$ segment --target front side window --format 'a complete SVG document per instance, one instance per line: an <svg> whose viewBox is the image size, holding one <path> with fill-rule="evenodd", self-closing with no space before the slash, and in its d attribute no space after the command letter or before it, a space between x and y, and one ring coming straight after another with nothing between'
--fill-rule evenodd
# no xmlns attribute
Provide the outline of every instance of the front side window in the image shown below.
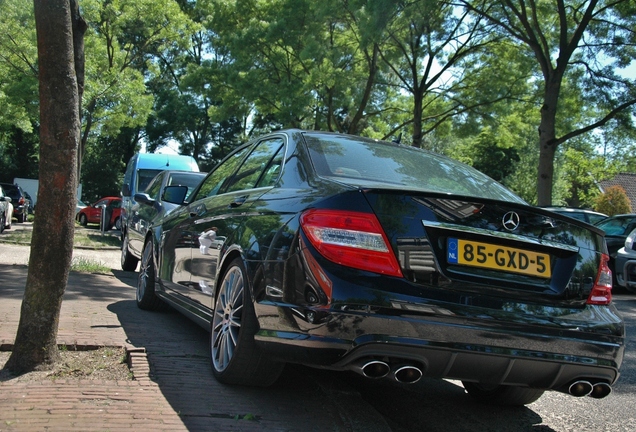
<svg viewBox="0 0 636 432"><path fill-rule="evenodd" d="M147 187L154 177L161 172L161 170L151 169L139 169L137 173L137 191L145 191Z"/></svg>
<svg viewBox="0 0 636 432"><path fill-rule="evenodd" d="M145 190L146 194L151 198L158 201L160 191L164 176L164 174L158 174L150 183Z"/></svg>
<svg viewBox="0 0 636 432"><path fill-rule="evenodd" d="M224 184L230 177L238 167L240 163L250 149L252 147L248 146L234 153L223 162L205 179L193 200L193 202L204 198L216 195L221 191Z"/></svg>

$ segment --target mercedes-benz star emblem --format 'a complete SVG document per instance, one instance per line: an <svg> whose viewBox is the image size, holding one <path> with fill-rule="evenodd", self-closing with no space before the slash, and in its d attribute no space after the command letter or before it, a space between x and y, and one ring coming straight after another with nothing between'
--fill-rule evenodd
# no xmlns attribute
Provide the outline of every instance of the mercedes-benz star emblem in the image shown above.
<svg viewBox="0 0 636 432"><path fill-rule="evenodd" d="M520 222L520 218L518 214L515 212L512 211L508 212L503 216L502 221L504 228L509 231L514 231L518 227Z"/></svg>

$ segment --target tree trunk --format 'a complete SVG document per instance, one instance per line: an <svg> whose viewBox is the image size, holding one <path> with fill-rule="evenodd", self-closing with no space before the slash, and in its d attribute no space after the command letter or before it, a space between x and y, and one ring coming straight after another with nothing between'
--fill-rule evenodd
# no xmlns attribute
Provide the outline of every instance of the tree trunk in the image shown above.
<svg viewBox="0 0 636 432"><path fill-rule="evenodd" d="M77 178L77 164L80 129L78 86L76 75L72 15L72 3L76 0L34 0L39 66L40 124L40 159L38 200L38 210L34 224L27 280L15 345L5 368L15 373L22 373L47 367L59 359L56 340L62 299L67 284L73 248L75 201Z"/></svg>
<svg viewBox="0 0 636 432"><path fill-rule="evenodd" d="M561 84L561 77L557 74L553 74L546 82L543 105L540 111L541 117L539 128L539 147L540 145L537 185L538 206L548 206L552 204L552 190L554 171L554 160L557 148L556 135L556 116Z"/></svg>
<svg viewBox="0 0 636 432"><path fill-rule="evenodd" d="M416 91L413 95L414 99L413 116L413 127L412 146L419 148L422 148L422 120L423 100L423 96L420 91Z"/></svg>

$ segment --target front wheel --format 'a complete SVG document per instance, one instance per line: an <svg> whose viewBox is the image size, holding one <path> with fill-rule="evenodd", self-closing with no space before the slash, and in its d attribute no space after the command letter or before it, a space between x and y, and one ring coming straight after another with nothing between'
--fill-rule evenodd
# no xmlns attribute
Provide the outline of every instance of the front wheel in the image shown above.
<svg viewBox="0 0 636 432"><path fill-rule="evenodd" d="M256 345L254 338L258 325L250 295L244 266L240 258L236 258L230 264L223 276L222 282L219 287L214 307L210 336L210 347L213 373L217 380L226 384L231 384L255 386L269 386L277 380L283 369L284 363L274 361L264 356Z"/></svg>
<svg viewBox="0 0 636 432"><path fill-rule="evenodd" d="M122 270L127 271L135 271L137 267L138 262L138 258L131 254L128 248L129 238L128 240L128 235L124 234L123 239L122 245L120 262L121 264Z"/></svg>
<svg viewBox="0 0 636 432"><path fill-rule="evenodd" d="M481 402L500 405L519 406L530 404L539 399L543 395L544 390L516 386L492 385L462 381L463 386L470 396Z"/></svg>
<svg viewBox="0 0 636 432"><path fill-rule="evenodd" d="M153 254L153 246L152 241L148 241L144 247L138 279L136 294L136 299L137 305L140 309L153 311L165 309L165 304L155 293L155 268Z"/></svg>
<svg viewBox="0 0 636 432"><path fill-rule="evenodd" d="M81 226L87 226L88 221L87 220L87 216L85 214L81 214L79 217L79 222Z"/></svg>

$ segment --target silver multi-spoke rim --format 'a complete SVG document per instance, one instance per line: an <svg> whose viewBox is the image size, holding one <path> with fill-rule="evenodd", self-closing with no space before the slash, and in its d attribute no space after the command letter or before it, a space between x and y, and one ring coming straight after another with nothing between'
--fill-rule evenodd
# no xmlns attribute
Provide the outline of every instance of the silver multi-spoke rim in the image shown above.
<svg viewBox="0 0 636 432"><path fill-rule="evenodd" d="M147 287L149 275L149 271L151 271L150 263L151 255L151 251L150 247L146 247L143 254L138 278L137 291L137 301L141 302L145 293Z"/></svg>
<svg viewBox="0 0 636 432"><path fill-rule="evenodd" d="M233 267L228 272L223 279L215 306L212 328L212 342L211 346L213 363L216 371L221 372L225 370L233 357L238 341L241 325L243 306L243 299L244 283L242 271L237 267Z"/></svg>

